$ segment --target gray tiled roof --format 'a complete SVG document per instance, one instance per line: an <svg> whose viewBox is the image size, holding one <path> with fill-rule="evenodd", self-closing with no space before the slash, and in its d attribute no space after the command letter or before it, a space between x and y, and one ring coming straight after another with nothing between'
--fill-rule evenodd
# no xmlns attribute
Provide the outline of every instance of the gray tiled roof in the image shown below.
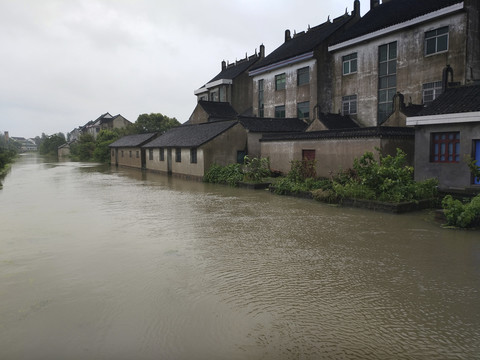
<svg viewBox="0 0 480 360"><path fill-rule="evenodd" d="M452 5L462 2L464 0L391 0L381 4L368 11L362 18L345 32L335 43L338 43L362 36L394 25L402 23Z"/></svg>
<svg viewBox="0 0 480 360"><path fill-rule="evenodd" d="M197 147L211 140L237 124L239 122L235 121L222 121L188 125L182 125L171 129L159 137L144 145L145 148L172 147Z"/></svg>
<svg viewBox="0 0 480 360"><path fill-rule="evenodd" d="M212 79L208 82L210 83L218 80L225 79L234 79L246 71L261 58L257 55L253 55L246 59L239 60L233 64L229 64L228 66Z"/></svg>
<svg viewBox="0 0 480 360"><path fill-rule="evenodd" d="M142 134L128 135L121 138L108 146L112 147L139 147L143 145L147 142L153 139L158 134L154 133L145 133L147 134Z"/></svg>
<svg viewBox="0 0 480 360"><path fill-rule="evenodd" d="M324 113L319 114L319 119L329 130L340 129L359 128L358 124L353 121L350 116L345 116L340 114Z"/></svg>
<svg viewBox="0 0 480 360"><path fill-rule="evenodd" d="M331 22L329 21L315 27L310 28L307 32L298 34L291 39L285 42L262 60L258 61L250 70L254 70L280 62L312 51L328 39L338 30L350 20L352 16L343 16Z"/></svg>
<svg viewBox="0 0 480 360"><path fill-rule="evenodd" d="M233 108L230 103L226 102L220 102L208 101L200 100L198 103L204 110L208 115L210 121L219 120L225 120L236 119L238 114Z"/></svg>
<svg viewBox="0 0 480 360"><path fill-rule="evenodd" d="M308 126L305 122L297 118L269 118L247 117L238 117L240 123L248 130L252 132L259 132L264 133L269 132L273 133L274 132L301 132L305 130Z"/></svg>
<svg viewBox="0 0 480 360"><path fill-rule="evenodd" d="M327 139L354 138L367 138L383 136L384 137L413 137L415 132L414 128L400 127L368 127L364 128L336 130L316 131L299 133L283 134L264 134L261 141L289 141L304 140Z"/></svg>
<svg viewBox="0 0 480 360"><path fill-rule="evenodd" d="M461 86L447 89L447 91L441 95L416 115L417 116L425 116L472 112L480 112L480 85L468 85L466 86Z"/></svg>

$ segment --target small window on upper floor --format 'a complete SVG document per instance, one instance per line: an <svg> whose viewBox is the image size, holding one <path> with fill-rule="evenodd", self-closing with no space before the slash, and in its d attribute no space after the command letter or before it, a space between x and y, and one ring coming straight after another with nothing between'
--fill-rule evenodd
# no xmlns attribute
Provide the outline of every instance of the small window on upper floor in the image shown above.
<svg viewBox="0 0 480 360"><path fill-rule="evenodd" d="M210 101L217 102L219 101L219 98L218 91L212 91L210 94Z"/></svg>
<svg viewBox="0 0 480 360"><path fill-rule="evenodd" d="M342 97L342 114L345 115L352 115L357 114L357 95L348 95L350 96L346 96Z"/></svg>
<svg viewBox="0 0 480 360"><path fill-rule="evenodd" d="M440 81L436 81L438 82L425 83L423 86L422 92L423 104L427 104L431 102L437 98L442 92L442 82Z"/></svg>
<svg viewBox="0 0 480 360"><path fill-rule="evenodd" d="M343 69L343 75L347 75L349 74L356 73L357 71L357 53L353 53L342 57Z"/></svg>
<svg viewBox="0 0 480 360"><path fill-rule="evenodd" d="M297 70L297 85L299 86L310 83L309 82L309 67L305 67Z"/></svg>
<svg viewBox="0 0 480 360"><path fill-rule="evenodd" d="M438 29L432 30L425 33L425 54L428 55L448 51L449 33L449 27L445 26Z"/></svg>
<svg viewBox="0 0 480 360"><path fill-rule="evenodd" d="M286 77L285 73L281 73L283 74L276 75L275 78L275 89L276 91L280 90L284 90L286 86Z"/></svg>

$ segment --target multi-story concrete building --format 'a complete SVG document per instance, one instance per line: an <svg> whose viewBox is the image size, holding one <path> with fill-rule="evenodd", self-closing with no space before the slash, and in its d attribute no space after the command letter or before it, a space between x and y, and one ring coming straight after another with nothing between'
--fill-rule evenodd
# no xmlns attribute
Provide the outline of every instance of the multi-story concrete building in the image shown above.
<svg viewBox="0 0 480 360"><path fill-rule="evenodd" d="M319 112L330 112L331 108L332 78L331 80L332 66L331 57L327 50L328 43L338 36L349 26L360 18L360 5L359 0L354 1L354 10L351 15L346 14L337 18L332 21L328 20L322 24L308 29L308 31L291 34L290 30L286 30L284 43L263 59L259 61L250 69L249 73L253 80L253 95L252 99L253 115L260 117L296 117L307 120L314 119Z"/></svg>
<svg viewBox="0 0 480 360"><path fill-rule="evenodd" d="M353 115L362 126L373 126L384 124L394 111L393 97L399 92L407 104L427 105L442 93L449 82L454 82L464 85L480 78L479 5L479 0L382 0L371 0L369 11L328 48L334 57L332 92L333 111ZM403 124L393 123L405 126L405 118Z"/></svg>
<svg viewBox="0 0 480 360"><path fill-rule="evenodd" d="M252 81L248 75L248 70L257 62L265 56L265 47L261 44L260 52L250 56L246 55L244 59L239 60L234 63L228 64L222 60L221 68L221 72L214 77L206 84L194 91L198 101L224 102L229 103L238 114L247 115L251 115Z"/></svg>

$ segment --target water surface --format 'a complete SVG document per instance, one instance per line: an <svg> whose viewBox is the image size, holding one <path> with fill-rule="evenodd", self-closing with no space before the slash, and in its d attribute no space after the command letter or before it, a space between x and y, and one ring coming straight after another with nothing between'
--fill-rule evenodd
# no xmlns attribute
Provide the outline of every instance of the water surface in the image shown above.
<svg viewBox="0 0 480 360"><path fill-rule="evenodd" d="M34 154L22 156L4 180L0 200L0 359L480 359L480 232L443 230L428 211L402 215L395 215L331 206L307 200L277 196L264 191L243 190L183 180L132 169L118 169L92 164L48 161Z"/></svg>

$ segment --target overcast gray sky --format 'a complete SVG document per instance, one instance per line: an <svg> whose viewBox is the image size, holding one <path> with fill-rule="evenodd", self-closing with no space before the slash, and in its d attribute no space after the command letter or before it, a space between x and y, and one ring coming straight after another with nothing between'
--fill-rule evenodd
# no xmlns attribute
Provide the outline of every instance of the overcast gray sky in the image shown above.
<svg viewBox="0 0 480 360"><path fill-rule="evenodd" d="M66 133L106 112L122 115L133 123L141 113L159 113L176 118L182 123L187 121L197 102L193 92L220 72L222 59L231 62L254 53L263 42L267 55L283 42L285 29L299 32L333 18L353 10L353 0L178 0L174 1L158 0L0 0L0 131L9 131L10 136L32 137L60 132ZM363 1L361 14L368 11L369 2Z"/></svg>

